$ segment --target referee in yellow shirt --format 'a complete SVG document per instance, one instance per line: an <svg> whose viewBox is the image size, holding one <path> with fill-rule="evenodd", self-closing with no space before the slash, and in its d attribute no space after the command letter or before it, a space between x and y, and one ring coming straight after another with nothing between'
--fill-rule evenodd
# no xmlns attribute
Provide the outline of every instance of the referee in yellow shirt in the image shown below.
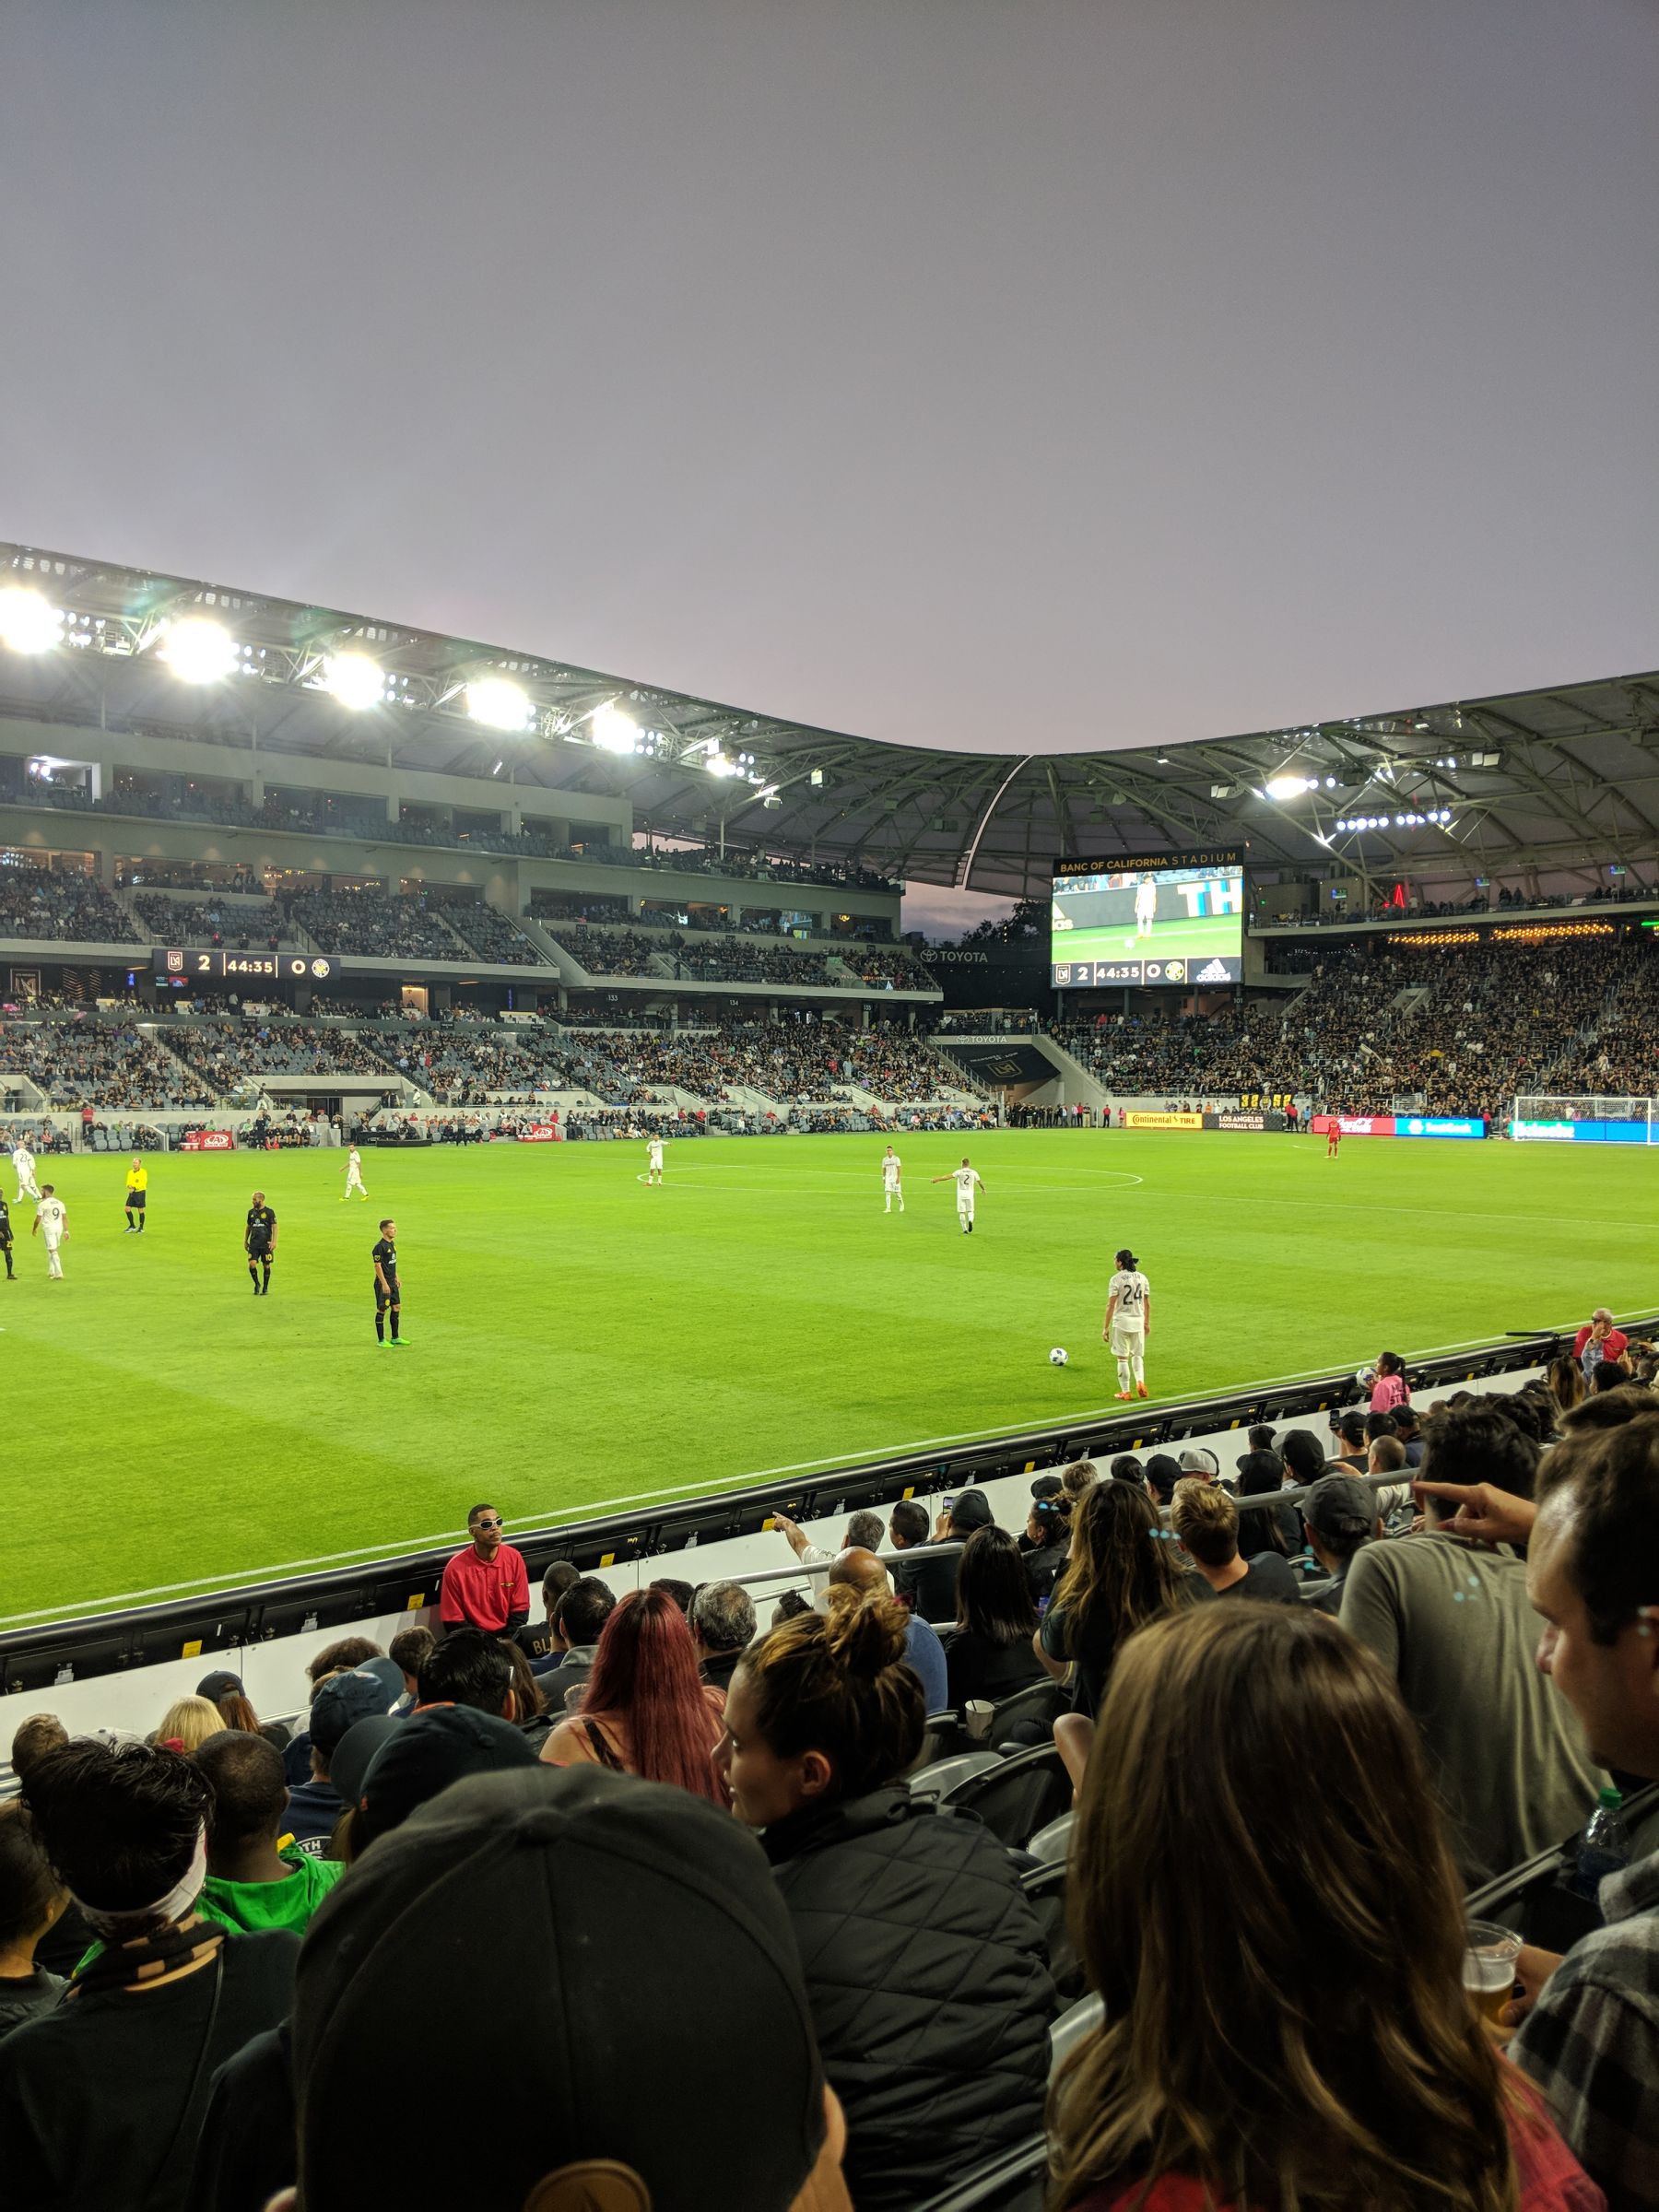
<svg viewBox="0 0 1659 2212"><path fill-rule="evenodd" d="M148 1171L139 1156L134 1156L125 1177L126 1233L142 1233L145 1230Z"/></svg>

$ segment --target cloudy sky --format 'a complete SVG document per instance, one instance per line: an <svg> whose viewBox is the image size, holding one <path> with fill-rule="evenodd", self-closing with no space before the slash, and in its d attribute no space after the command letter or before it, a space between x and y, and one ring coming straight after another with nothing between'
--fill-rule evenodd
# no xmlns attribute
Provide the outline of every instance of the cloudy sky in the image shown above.
<svg viewBox="0 0 1659 2212"><path fill-rule="evenodd" d="M6 405L0 411L0 534L455 630L864 734L947 746L1076 748L1200 735L1654 665L1659 389L1659 15L1647 0L9 0L0 18Z"/></svg>

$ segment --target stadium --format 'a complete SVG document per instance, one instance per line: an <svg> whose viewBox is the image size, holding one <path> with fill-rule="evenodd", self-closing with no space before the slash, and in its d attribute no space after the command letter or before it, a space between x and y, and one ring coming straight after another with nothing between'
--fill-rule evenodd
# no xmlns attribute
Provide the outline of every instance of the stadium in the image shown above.
<svg viewBox="0 0 1659 2212"><path fill-rule="evenodd" d="M1206 18L1203 69L1156 10L871 23L832 0L776 19L509 24L491 2L396 54L348 0L330 31L337 79L295 91L287 51L105 25L95 56L28 32L88 197L65 191L40 342L18 348L17 485L0 555L0 1338L8 1378L0 1638L0 2196L21 2212L376 2212L426 2198L500 2212L1632 2212L1659 2204L1659 1726L1652 1628L1659 1600L1659 684L1618 481L1645 426L1608 400L1635 319L1539 408L1535 269L1585 269L1611 171L1526 143L1586 228L1496 215L1481 136L1432 130L1445 69L1513 136L1500 40L1363 65L1359 35ZM1653 49L1609 26L1594 98L1612 112ZM119 266L112 212L169 205L172 227ZM362 2120L441 2068L415 2127ZM1394 289L1397 242L1457 282ZM140 149L108 130L138 100L159 126Z"/></svg>

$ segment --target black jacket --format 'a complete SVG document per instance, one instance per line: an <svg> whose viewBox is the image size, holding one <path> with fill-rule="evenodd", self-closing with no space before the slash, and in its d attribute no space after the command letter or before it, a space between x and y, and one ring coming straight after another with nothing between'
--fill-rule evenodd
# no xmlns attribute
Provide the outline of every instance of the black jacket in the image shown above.
<svg viewBox="0 0 1659 2212"><path fill-rule="evenodd" d="M935 1626L954 1622L957 1611L957 1585L961 1555L959 1548L942 1551L930 1543L914 1547L892 1559L891 1573L896 1593L922 1618Z"/></svg>
<svg viewBox="0 0 1659 2212"><path fill-rule="evenodd" d="M1048 2029L1057 2004L1039 1926L1006 1852L977 1818L912 1799L901 1783L818 1813L800 1813L765 1831L763 1841L794 1920L825 2069L845 2109L849 2130L845 2174L857 2212L901 2212L937 2191L947 2170L957 2173L1041 2129L1049 2059Z"/></svg>

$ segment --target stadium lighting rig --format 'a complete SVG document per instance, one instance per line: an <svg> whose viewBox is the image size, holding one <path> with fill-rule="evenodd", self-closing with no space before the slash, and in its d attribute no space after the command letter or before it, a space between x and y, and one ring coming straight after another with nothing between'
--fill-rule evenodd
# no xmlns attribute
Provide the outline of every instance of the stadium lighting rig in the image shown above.
<svg viewBox="0 0 1659 2212"><path fill-rule="evenodd" d="M324 668L323 686L340 704L351 711L365 711L382 703L386 696L386 676L381 665L369 655L352 651L329 656Z"/></svg>
<svg viewBox="0 0 1659 2212"><path fill-rule="evenodd" d="M471 719L486 727L509 733L523 733L530 727L535 718L535 706L523 686L501 677L481 677L469 681L465 687L466 710Z"/></svg>
<svg viewBox="0 0 1659 2212"><path fill-rule="evenodd" d="M210 617L190 616L170 622L158 648L158 655L179 680L196 686L221 682L236 671L244 653L226 627Z"/></svg>
<svg viewBox="0 0 1659 2212"><path fill-rule="evenodd" d="M51 605L41 592L30 587L11 587L0 591L0 641L11 651L24 655L51 650L62 641L65 619L64 611Z"/></svg>
<svg viewBox="0 0 1659 2212"><path fill-rule="evenodd" d="M632 756L640 750L641 732L634 718L613 700L605 703L595 709L590 719L590 727L593 742L597 748L618 757Z"/></svg>

